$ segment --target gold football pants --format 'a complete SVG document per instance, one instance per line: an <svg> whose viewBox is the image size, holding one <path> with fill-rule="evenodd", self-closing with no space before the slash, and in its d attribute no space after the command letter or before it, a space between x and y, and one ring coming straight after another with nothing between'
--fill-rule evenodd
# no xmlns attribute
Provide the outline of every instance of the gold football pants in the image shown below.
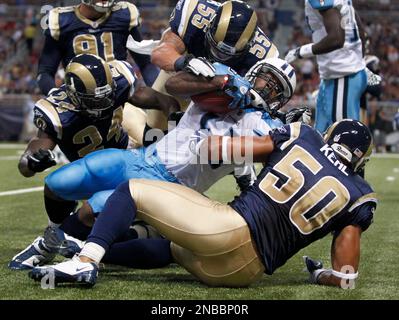
<svg viewBox="0 0 399 320"><path fill-rule="evenodd" d="M209 199L199 193L184 186L172 183L139 179L131 179L129 185L131 194L137 206L137 217L156 228L159 232L172 242L171 247L173 256L178 263L195 276L208 285L213 286L241 287L250 285L262 276L264 268L254 246L246 221L233 209L229 206Z"/></svg>

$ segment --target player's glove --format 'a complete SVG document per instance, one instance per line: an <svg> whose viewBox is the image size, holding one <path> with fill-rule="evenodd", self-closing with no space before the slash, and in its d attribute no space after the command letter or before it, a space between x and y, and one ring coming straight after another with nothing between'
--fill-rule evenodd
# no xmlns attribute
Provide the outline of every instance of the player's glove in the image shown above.
<svg viewBox="0 0 399 320"><path fill-rule="evenodd" d="M312 50L313 43L310 43L294 49L290 50L285 57L285 60L289 63L291 63L298 59L306 58L310 58L314 56L314 54Z"/></svg>
<svg viewBox="0 0 399 320"><path fill-rule="evenodd" d="M284 118L282 120L284 124L289 124L295 122L301 122L309 125L311 122L311 117L312 113L310 109L311 108L305 107L294 108L287 112L287 113L283 114Z"/></svg>
<svg viewBox="0 0 399 320"><path fill-rule="evenodd" d="M223 87L223 91L228 95L232 97L233 101L229 104L229 108L234 109L238 108L243 109L251 104L251 97L250 92L251 84L244 78L238 75L233 76L228 74L228 78Z"/></svg>
<svg viewBox="0 0 399 320"><path fill-rule="evenodd" d="M375 86L380 85L382 81L382 77L374 73L368 68L366 67L367 81L367 85L370 86Z"/></svg>
<svg viewBox="0 0 399 320"><path fill-rule="evenodd" d="M321 261L315 260L307 256L303 256L303 258L305 265L306 269L304 270L306 271L310 274L310 278L309 278L311 283L317 284L318 278L319 277L321 273L325 271L325 269L323 269L323 265Z"/></svg>
<svg viewBox="0 0 399 320"><path fill-rule="evenodd" d="M40 150L36 152L27 156L28 163L28 167L31 171L36 172L41 172L50 167L56 165L55 157L54 153L50 150L38 149Z"/></svg>
<svg viewBox="0 0 399 320"><path fill-rule="evenodd" d="M192 55L186 55L177 59L174 65L176 71L180 71L184 70L192 73L195 75L201 75L205 77L209 77L211 78L215 76L215 69L211 63L204 58L201 57L197 58Z"/></svg>

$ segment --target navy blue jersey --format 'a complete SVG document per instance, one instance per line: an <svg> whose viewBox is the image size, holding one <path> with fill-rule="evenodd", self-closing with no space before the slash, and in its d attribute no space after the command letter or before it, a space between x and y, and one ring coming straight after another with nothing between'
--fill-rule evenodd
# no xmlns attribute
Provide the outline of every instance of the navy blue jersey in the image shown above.
<svg viewBox="0 0 399 320"><path fill-rule="evenodd" d="M119 60L126 60L127 56L126 42L129 34L133 33L139 24L140 20L138 9L132 3L121 1L116 4L111 11L96 21L91 21L80 14L78 6L62 7L54 8L49 12L48 21L49 28L45 30L46 41L52 45L45 47L45 58L40 60L38 73L49 72L53 74L58 66L60 59L64 67L69 63L72 58L79 54L86 53L94 54L100 56L106 61Z"/></svg>
<svg viewBox="0 0 399 320"><path fill-rule="evenodd" d="M115 103L112 117L105 119L95 121L74 111L75 107L67 96L64 85L59 88L55 89L44 99L39 100L36 104L34 110L34 122L37 127L52 137L66 156L70 162L80 158L93 151L108 148L115 148L126 149L128 142L128 135L122 128L121 124L123 117L123 106L134 93L135 78L132 68L128 63L119 61L114 61L110 63L113 77L116 85L115 94Z"/></svg>
<svg viewBox="0 0 399 320"><path fill-rule="evenodd" d="M206 57L205 44L205 28L209 23L221 3L209 0L180 0L177 4L170 18L170 27L173 32L180 36L184 43L187 51L197 57ZM259 61L268 58L278 57L279 53L275 45L269 39L258 26L256 33L254 43L247 54L233 65L227 64L243 76L247 73L249 69Z"/></svg>
<svg viewBox="0 0 399 320"><path fill-rule="evenodd" d="M271 133L275 148L266 165L260 173L255 184L229 204L241 214L248 224L259 253L263 260L266 274L271 274L297 252L311 243L325 236L331 232L338 232L348 225L358 225L365 231L372 222L377 200L375 194L369 185L358 175L354 173L339 160L331 148L325 143L320 134L308 126L300 123L294 123L280 128L274 129Z"/></svg>

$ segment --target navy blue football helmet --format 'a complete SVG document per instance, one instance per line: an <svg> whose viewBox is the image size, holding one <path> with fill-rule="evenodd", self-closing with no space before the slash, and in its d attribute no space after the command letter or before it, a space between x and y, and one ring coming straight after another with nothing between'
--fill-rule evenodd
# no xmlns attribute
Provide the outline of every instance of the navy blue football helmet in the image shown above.
<svg viewBox="0 0 399 320"><path fill-rule="evenodd" d="M341 159L355 172L359 172L364 167L370 156L373 148L373 139L370 130L364 124L359 121L350 119L344 119L333 124L328 128L324 136L324 139Z"/></svg>
<svg viewBox="0 0 399 320"><path fill-rule="evenodd" d="M205 31L205 46L210 60L218 62L225 63L231 60L237 60L248 52L253 43L254 38L257 25L257 16L255 11L247 4L241 1L235 0L225 2L219 7Z"/></svg>
<svg viewBox="0 0 399 320"><path fill-rule="evenodd" d="M66 92L75 107L72 111L79 112L86 116L93 118L100 119L109 116L111 108L114 106L115 94L114 90L115 86L110 67L103 59L95 55L89 54L80 54L72 59L65 70L65 80Z"/></svg>

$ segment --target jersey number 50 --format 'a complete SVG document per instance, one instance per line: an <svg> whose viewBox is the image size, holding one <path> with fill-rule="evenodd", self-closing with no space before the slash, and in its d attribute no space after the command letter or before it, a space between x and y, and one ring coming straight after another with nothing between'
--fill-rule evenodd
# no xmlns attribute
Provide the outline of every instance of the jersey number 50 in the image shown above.
<svg viewBox="0 0 399 320"><path fill-rule="evenodd" d="M298 193L302 191L303 194L295 201L290 210L289 215L291 221L302 234L309 234L320 228L343 209L348 204L350 197L349 192L345 186L333 176L326 176L321 179L308 190L302 190L305 183L305 178L303 172L294 165L299 163L312 173L311 174L316 175L323 167L313 156L300 146L295 145L288 153L285 157L276 164L273 169L288 178L279 188L278 184L281 179L270 171L259 184L259 188L267 195L276 202L282 204L286 203ZM311 209L316 207L322 200L329 201L310 217L306 215Z"/></svg>

